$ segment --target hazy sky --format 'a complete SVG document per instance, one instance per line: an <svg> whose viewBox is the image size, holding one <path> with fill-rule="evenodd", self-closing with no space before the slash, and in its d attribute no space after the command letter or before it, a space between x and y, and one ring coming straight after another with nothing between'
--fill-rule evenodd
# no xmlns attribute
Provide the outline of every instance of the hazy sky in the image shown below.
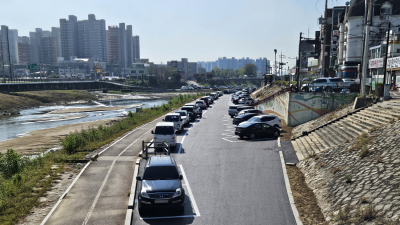
<svg viewBox="0 0 400 225"><path fill-rule="evenodd" d="M141 58L148 58L153 62L158 63L187 58L191 61L212 61L224 56L237 58L246 57L254 58L265 57L273 61L275 48L285 56L293 58L297 56L299 33L303 32L306 38L309 29L310 37L314 37L314 31L318 29L317 18L321 16L324 9L325 0L196 0L133 0L128 1L112 0L0 0L0 25L8 25L10 29L18 29L20 36L28 36L30 32L37 28L49 30L53 27L59 27L59 19L74 15L80 20L87 19L88 14L95 14L97 19L106 19L106 26L117 25L121 22L133 26L133 35L140 35ZM346 0L328 0L328 7L345 5ZM283 59L293 66L295 59Z"/></svg>

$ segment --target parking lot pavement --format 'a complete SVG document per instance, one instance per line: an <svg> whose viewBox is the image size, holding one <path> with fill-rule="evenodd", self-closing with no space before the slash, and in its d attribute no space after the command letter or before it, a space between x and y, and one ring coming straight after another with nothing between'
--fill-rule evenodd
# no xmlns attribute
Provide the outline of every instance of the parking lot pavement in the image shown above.
<svg viewBox="0 0 400 225"><path fill-rule="evenodd" d="M192 196L188 195L188 186L184 187L188 201L183 215L175 215L171 212L166 211L161 218L157 215L140 215L135 207L132 224L273 224L295 224L294 218L287 195L279 153L286 144L279 148L276 139L271 138L255 140L240 140L233 135L234 129L231 118L226 116L230 100L230 95L226 95L216 101L212 109L205 113L202 119L193 125L187 133L178 139L182 144L177 152L173 156L178 165L182 165L185 175L185 184L190 184ZM288 155L293 154L288 150Z"/></svg>

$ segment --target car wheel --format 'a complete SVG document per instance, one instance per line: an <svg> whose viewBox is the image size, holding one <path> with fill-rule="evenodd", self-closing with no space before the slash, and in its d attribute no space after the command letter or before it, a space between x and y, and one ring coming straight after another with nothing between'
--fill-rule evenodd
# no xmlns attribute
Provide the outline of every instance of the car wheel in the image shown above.
<svg viewBox="0 0 400 225"><path fill-rule="evenodd" d="M232 118L235 116L231 115L231 119Z"/></svg>
<svg viewBox="0 0 400 225"><path fill-rule="evenodd" d="M239 135L239 139L243 139L244 136L243 135Z"/></svg>
<svg viewBox="0 0 400 225"><path fill-rule="evenodd" d="M249 135L249 137L251 140L255 139L255 135L256 134L252 133Z"/></svg>
<svg viewBox="0 0 400 225"><path fill-rule="evenodd" d="M275 131L274 133L274 137L279 137L280 133L279 131Z"/></svg>

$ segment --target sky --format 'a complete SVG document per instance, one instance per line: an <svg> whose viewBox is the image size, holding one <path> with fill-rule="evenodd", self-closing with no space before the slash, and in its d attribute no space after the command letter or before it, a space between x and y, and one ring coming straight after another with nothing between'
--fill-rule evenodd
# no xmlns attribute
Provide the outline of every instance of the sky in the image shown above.
<svg viewBox="0 0 400 225"><path fill-rule="evenodd" d="M59 27L59 19L74 15L80 20L86 20L89 14L95 14L97 19L106 19L106 26L117 25L122 22L133 27L133 35L140 35L141 58L148 58L151 62L158 63L185 58L192 62L203 61L214 61L221 57L235 58L249 57L254 59L262 57L266 57L273 62L275 57L274 49L278 50L277 59L281 53L286 57L282 61L294 66L298 50L299 34L303 31L303 37L313 38L315 31L321 29L316 20L324 13L325 0L189 0L125 0L67 0L0 0L0 25L7 25L11 29L17 29L20 36L29 36L29 32L39 28L50 31L52 27ZM345 5L346 0L328 0L328 8Z"/></svg>

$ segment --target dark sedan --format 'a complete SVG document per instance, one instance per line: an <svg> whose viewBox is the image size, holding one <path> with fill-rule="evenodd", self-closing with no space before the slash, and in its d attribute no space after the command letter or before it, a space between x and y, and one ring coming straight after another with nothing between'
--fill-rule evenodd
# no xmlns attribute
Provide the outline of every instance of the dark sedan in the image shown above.
<svg viewBox="0 0 400 225"><path fill-rule="evenodd" d="M248 114L243 114L238 116L233 119L233 124L237 125L241 123L242 122L244 122L253 117L259 114L255 113L246 113Z"/></svg>
<svg viewBox="0 0 400 225"><path fill-rule="evenodd" d="M241 140L245 136L253 140L257 137L279 137L280 135L280 130L277 128L264 123L252 123L244 122L237 126L235 131L235 135L238 135Z"/></svg>

